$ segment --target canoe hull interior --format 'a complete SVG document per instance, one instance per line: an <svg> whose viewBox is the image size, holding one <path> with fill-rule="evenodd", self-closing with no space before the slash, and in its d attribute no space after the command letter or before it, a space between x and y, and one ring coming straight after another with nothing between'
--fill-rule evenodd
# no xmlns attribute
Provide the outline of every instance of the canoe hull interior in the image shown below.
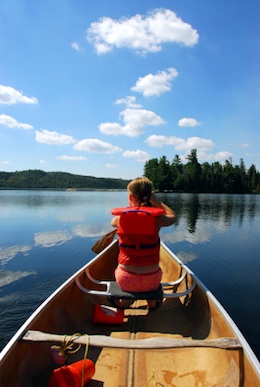
<svg viewBox="0 0 260 387"><path fill-rule="evenodd" d="M112 280L117 262L118 247L115 241L111 246L104 251L72 277L41 305L1 353L0 374L0 386L47 386L49 378L55 366L49 355L52 342L26 342L18 339L28 330L33 330L64 335L71 335L75 333L94 335L103 335L121 339L134 340L156 337L198 340L203 341L225 337L237 337L237 329L230 318L225 316L213 297L197 279L197 285L191 294L178 298L166 298L159 309L153 312L148 312L145 301L135 301L131 308L125 310L123 324L93 324L93 316L95 304L108 304L107 298L82 292L75 283L75 277L79 278L80 282L85 288L100 289L100 285L93 284L85 273L87 267L92 277L101 280ZM235 387L260 385L260 377L259 364L242 336L242 349L224 349L203 347L155 349L106 348L90 346L88 350L88 357L96 363L96 373L87 385L91 387L112 386L139 387L144 385L150 380L165 386L181 386L185 387L206 386L230 386ZM160 257L164 283L175 280L181 275L181 266L177 258L162 244ZM192 274L188 269L188 276L174 291L184 291L192 282ZM68 362L72 363L84 357L84 345L77 353L68 357Z"/></svg>

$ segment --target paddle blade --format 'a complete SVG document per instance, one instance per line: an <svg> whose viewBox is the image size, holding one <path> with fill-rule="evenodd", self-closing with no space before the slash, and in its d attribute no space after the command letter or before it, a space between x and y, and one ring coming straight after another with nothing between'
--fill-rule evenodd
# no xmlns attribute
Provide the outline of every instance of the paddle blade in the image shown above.
<svg viewBox="0 0 260 387"><path fill-rule="evenodd" d="M92 250L94 252L97 254L104 250L113 240L116 233L116 229L108 233L101 238L93 245Z"/></svg>

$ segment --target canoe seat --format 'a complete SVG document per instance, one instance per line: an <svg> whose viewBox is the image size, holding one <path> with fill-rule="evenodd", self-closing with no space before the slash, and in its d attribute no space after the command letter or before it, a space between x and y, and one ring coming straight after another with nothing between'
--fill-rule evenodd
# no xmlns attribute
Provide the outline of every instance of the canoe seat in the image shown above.
<svg viewBox="0 0 260 387"><path fill-rule="evenodd" d="M133 302L137 300L156 300L156 304L154 309L157 309L161 304L164 298L177 298L185 296L193 291L196 285L196 281L192 275L192 282L190 286L186 286L186 290L182 292L176 292L178 285L183 281L187 279L187 272L183 267L180 276L177 280L170 282L162 282L157 290L149 292L127 292L122 290L118 285L116 281L102 281L94 279L89 272L88 267L85 271L86 276L89 278L92 283L101 286L105 286L105 290L89 289L84 287L80 282L79 277L76 278L75 281L79 289L84 292L88 294L99 296L105 296L108 300L111 305L115 306L119 309L124 307L120 307L120 300L128 300ZM171 289L173 290L169 292L165 291Z"/></svg>
<svg viewBox="0 0 260 387"><path fill-rule="evenodd" d="M118 285L116 281L111 281L108 285L108 290L111 294L108 298L108 299L111 304L119 309L124 309L124 307L120 305L120 300L128 300L133 302L136 300L155 300L156 302L155 306L152 308L150 308L150 310L154 310L158 308L161 304L163 300L163 289L161 284L158 289L153 291L145 292L127 292L122 290Z"/></svg>

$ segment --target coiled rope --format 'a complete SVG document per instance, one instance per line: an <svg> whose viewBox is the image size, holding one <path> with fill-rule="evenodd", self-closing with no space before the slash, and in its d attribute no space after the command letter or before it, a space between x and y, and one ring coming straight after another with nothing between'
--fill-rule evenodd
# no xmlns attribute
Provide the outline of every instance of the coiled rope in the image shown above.
<svg viewBox="0 0 260 387"><path fill-rule="evenodd" d="M74 341L78 338L84 336L86 336L87 340L86 341L83 361L82 372L82 377L81 386L84 387L84 383L85 361L86 361L89 347L89 338L88 334L85 334L75 333L68 339L67 340L67 335L65 335L61 344L61 350L66 356L67 352L69 354L74 354L79 351L82 345L80 343L74 350L73 347L75 345Z"/></svg>

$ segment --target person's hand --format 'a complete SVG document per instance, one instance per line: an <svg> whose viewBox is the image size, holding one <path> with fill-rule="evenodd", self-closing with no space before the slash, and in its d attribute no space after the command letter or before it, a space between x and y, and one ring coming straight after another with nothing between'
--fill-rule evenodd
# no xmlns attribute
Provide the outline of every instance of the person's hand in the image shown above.
<svg viewBox="0 0 260 387"><path fill-rule="evenodd" d="M160 201L159 203L155 195L155 194L154 190L151 195L150 201L152 205L153 204L155 206L156 206L160 205Z"/></svg>

